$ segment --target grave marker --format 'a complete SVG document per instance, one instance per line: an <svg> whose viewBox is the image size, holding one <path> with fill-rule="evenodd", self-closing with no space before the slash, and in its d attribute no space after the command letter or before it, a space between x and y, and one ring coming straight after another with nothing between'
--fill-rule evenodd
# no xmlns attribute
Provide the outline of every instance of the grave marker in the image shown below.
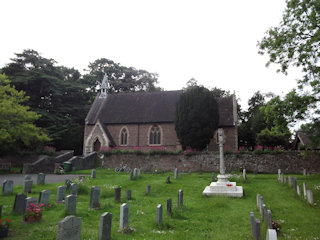
<svg viewBox="0 0 320 240"><path fill-rule="evenodd" d="M183 190L180 189L178 192L178 207L182 207L183 205Z"/></svg>
<svg viewBox="0 0 320 240"><path fill-rule="evenodd" d="M99 240L110 240L111 238L111 232L112 218L112 214L107 212L104 212L100 217L99 234Z"/></svg>
<svg viewBox="0 0 320 240"><path fill-rule="evenodd" d="M16 194L15 199L14 205L13 208L13 212L18 213L22 213L24 212L26 208L25 203L26 205L26 200L25 200L27 196L26 195L22 193L23 194Z"/></svg>
<svg viewBox="0 0 320 240"><path fill-rule="evenodd" d="M68 195L66 198L65 202L65 206L66 214L71 215L76 215L76 201L77 197L74 195Z"/></svg>
<svg viewBox="0 0 320 240"><path fill-rule="evenodd" d="M85 181L85 176L79 176L78 179L80 183L84 183Z"/></svg>
<svg viewBox="0 0 320 240"><path fill-rule="evenodd" d="M116 189L115 187L115 200L116 202L120 202L121 200L121 187L117 187Z"/></svg>
<svg viewBox="0 0 320 240"><path fill-rule="evenodd" d="M281 178L281 169L278 169L278 180L282 179Z"/></svg>
<svg viewBox="0 0 320 240"><path fill-rule="evenodd" d="M13 181L11 180L4 180L3 182L2 193L3 195L7 194L11 194L13 191Z"/></svg>
<svg viewBox="0 0 320 240"><path fill-rule="evenodd" d="M126 190L125 195L125 199L127 200L131 200L131 190Z"/></svg>
<svg viewBox="0 0 320 240"><path fill-rule="evenodd" d="M301 189L300 185L297 185L297 193L300 198L301 195Z"/></svg>
<svg viewBox="0 0 320 240"><path fill-rule="evenodd" d="M91 174L91 178L94 179L96 178L96 170L94 169L92 169Z"/></svg>
<svg viewBox="0 0 320 240"><path fill-rule="evenodd" d="M78 194L78 189L79 185L76 183L72 183L70 187L70 194L73 195L77 196Z"/></svg>
<svg viewBox="0 0 320 240"><path fill-rule="evenodd" d="M259 208L261 216L263 213L263 208L262 208L264 203L264 199L261 195L260 198L260 204Z"/></svg>
<svg viewBox="0 0 320 240"><path fill-rule="evenodd" d="M171 183L170 178L170 176L167 176L166 181L167 184L170 184Z"/></svg>
<svg viewBox="0 0 320 240"><path fill-rule="evenodd" d="M305 168L303 170L303 175L306 176L307 174L307 172Z"/></svg>
<svg viewBox="0 0 320 240"><path fill-rule="evenodd" d="M163 208L161 204L158 204L157 209L157 223L158 225L162 224L162 218Z"/></svg>
<svg viewBox="0 0 320 240"><path fill-rule="evenodd" d="M58 229L57 236L56 240L67 240L65 239L72 240L80 240L81 238L81 225L82 219L74 216L68 216L58 223Z"/></svg>
<svg viewBox="0 0 320 240"><path fill-rule="evenodd" d="M134 179L137 179L138 177L138 169L136 168L135 167L133 173Z"/></svg>
<svg viewBox="0 0 320 240"><path fill-rule="evenodd" d="M72 182L70 179L66 179L65 182L66 190L69 190L71 186Z"/></svg>
<svg viewBox="0 0 320 240"><path fill-rule="evenodd" d="M43 173L39 173L37 179L37 185L44 185L45 183L45 179L46 175Z"/></svg>
<svg viewBox="0 0 320 240"><path fill-rule="evenodd" d="M129 228L129 204L125 203L123 203L120 207L120 231L124 230L128 228Z"/></svg>
<svg viewBox="0 0 320 240"><path fill-rule="evenodd" d="M216 173L212 172L211 181L214 182L215 180L215 174Z"/></svg>
<svg viewBox="0 0 320 240"><path fill-rule="evenodd" d="M24 180L23 185L23 192L27 193L31 193L32 192L33 180Z"/></svg>
<svg viewBox="0 0 320 240"><path fill-rule="evenodd" d="M172 213L172 200L173 199L169 198L167 200L167 215L168 213L171 217Z"/></svg>
<svg viewBox="0 0 320 240"><path fill-rule="evenodd" d="M37 202L37 198L33 197L27 197L29 198L25 198L25 208L23 214L23 221L25 221L25 214L27 210L30 206L31 204L35 204L36 206Z"/></svg>
<svg viewBox="0 0 320 240"><path fill-rule="evenodd" d="M246 181L247 180L246 169L243 169L243 179Z"/></svg>
<svg viewBox="0 0 320 240"><path fill-rule="evenodd" d="M305 182L303 182L303 191L304 197L306 200L307 196L307 187Z"/></svg>
<svg viewBox="0 0 320 240"><path fill-rule="evenodd" d="M146 188L146 195L150 195L151 186L149 184Z"/></svg>
<svg viewBox="0 0 320 240"><path fill-rule="evenodd" d="M272 222L272 214L271 210L267 210L267 223L268 229L273 229Z"/></svg>
<svg viewBox="0 0 320 240"><path fill-rule="evenodd" d="M292 187L292 177L290 176L288 176L288 183L289 187Z"/></svg>
<svg viewBox="0 0 320 240"><path fill-rule="evenodd" d="M257 219L255 221L255 238L253 239L257 240L261 240L260 225L260 221L261 220Z"/></svg>
<svg viewBox="0 0 320 240"><path fill-rule="evenodd" d="M66 190L66 186L59 186L57 189L56 202L59 203L63 203L65 199Z"/></svg>
<svg viewBox="0 0 320 240"><path fill-rule="evenodd" d="M51 192L48 190L43 190L40 192L39 199L39 204L44 204L46 207L49 203L50 201L50 196Z"/></svg>
<svg viewBox="0 0 320 240"><path fill-rule="evenodd" d="M177 179L178 177L178 169L176 167L174 170L174 178Z"/></svg>
<svg viewBox="0 0 320 240"><path fill-rule="evenodd" d="M28 180L32 180L32 177L29 175L25 175L24 177L24 181Z"/></svg>
<svg viewBox="0 0 320 240"><path fill-rule="evenodd" d="M100 207L100 187L93 186L91 187L90 200L90 208L96 208Z"/></svg>
<svg viewBox="0 0 320 240"><path fill-rule="evenodd" d="M262 221L266 222L266 205L264 204L262 204Z"/></svg>
<svg viewBox="0 0 320 240"><path fill-rule="evenodd" d="M307 190L307 199L310 204L313 205L314 203L313 193L312 190Z"/></svg>
<svg viewBox="0 0 320 240"><path fill-rule="evenodd" d="M297 179L295 176L292 180L292 187L296 192L297 186Z"/></svg>
<svg viewBox="0 0 320 240"><path fill-rule="evenodd" d="M133 179L133 171L130 171L130 181L134 180Z"/></svg>
<svg viewBox="0 0 320 240"><path fill-rule="evenodd" d="M277 234L276 230L272 229L267 229L266 240L277 240Z"/></svg>
<svg viewBox="0 0 320 240"><path fill-rule="evenodd" d="M2 217L2 207L4 206L0 205L0 220Z"/></svg>
<svg viewBox="0 0 320 240"><path fill-rule="evenodd" d="M250 212L250 220L251 224L252 236L255 237L255 229L256 223L255 222L254 213L252 212Z"/></svg>

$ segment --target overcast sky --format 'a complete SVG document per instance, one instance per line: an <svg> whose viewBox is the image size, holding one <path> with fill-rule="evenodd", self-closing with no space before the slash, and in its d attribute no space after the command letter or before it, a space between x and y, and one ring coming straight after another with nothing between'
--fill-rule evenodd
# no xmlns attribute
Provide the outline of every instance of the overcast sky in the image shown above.
<svg viewBox="0 0 320 240"><path fill-rule="evenodd" d="M161 0L106 0L102 1L92 0L88 1L58 0L53 1L39 0L0 0L0 7L1 11L0 18L1 35L0 54L0 68L10 62L10 58L26 49L33 49L39 52L43 57L55 59L59 65L76 68L81 71L87 67L89 63L99 58L107 58L126 66L130 66L159 74L159 86L167 90L177 90L185 86L187 81L193 77L201 84L209 88L217 87L234 92L241 99L242 106L246 107L247 100L257 91L270 92L283 95L296 86L297 71L286 76L275 71L275 67L266 68L267 57L258 54L257 41L262 39L269 27L279 25L285 6L285 0L199 0L195 1Z"/></svg>

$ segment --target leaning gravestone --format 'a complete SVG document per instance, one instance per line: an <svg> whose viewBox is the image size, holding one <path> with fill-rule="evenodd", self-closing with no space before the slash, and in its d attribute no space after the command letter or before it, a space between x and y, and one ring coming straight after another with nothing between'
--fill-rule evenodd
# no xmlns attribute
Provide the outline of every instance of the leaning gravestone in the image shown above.
<svg viewBox="0 0 320 240"><path fill-rule="evenodd" d="M115 200L116 202L120 202L121 200L121 187L118 187L114 189L115 191Z"/></svg>
<svg viewBox="0 0 320 240"><path fill-rule="evenodd" d="M307 190L307 200L312 206L314 203L313 193L312 190Z"/></svg>
<svg viewBox="0 0 320 240"><path fill-rule="evenodd" d="M77 183L72 183L70 187L70 194L73 195L77 196L78 194L78 187L79 187Z"/></svg>
<svg viewBox="0 0 320 240"><path fill-rule="evenodd" d="M100 207L100 187L93 186L91 189L90 200L90 208L96 208Z"/></svg>
<svg viewBox="0 0 320 240"><path fill-rule="evenodd" d="M257 208L260 209L260 196L262 195L258 194L257 195L256 197L257 201Z"/></svg>
<svg viewBox="0 0 320 240"><path fill-rule="evenodd" d="M134 179L137 179L138 177L138 169L136 168L134 168L133 175Z"/></svg>
<svg viewBox="0 0 320 240"><path fill-rule="evenodd" d="M25 200L27 196L26 195L22 193L23 194L16 194L15 199L13 210L13 212L18 213L23 213L26 207L25 206L26 202Z"/></svg>
<svg viewBox="0 0 320 240"><path fill-rule="evenodd" d="M160 203L157 207L157 222L158 226L160 224L162 224L162 217L163 209L161 204Z"/></svg>
<svg viewBox="0 0 320 240"><path fill-rule="evenodd" d="M39 173L38 176L37 181L37 185L44 185L45 183L45 179L46 175L43 173Z"/></svg>
<svg viewBox="0 0 320 240"><path fill-rule="evenodd" d="M102 214L100 218L99 233L99 240L110 240L111 238L111 230L112 218L112 214L110 213L106 212Z"/></svg>
<svg viewBox="0 0 320 240"><path fill-rule="evenodd" d="M74 195L68 195L66 198L65 202L65 206L66 214L71 215L76 215L76 201L77 197Z"/></svg>
<svg viewBox="0 0 320 240"><path fill-rule="evenodd" d="M178 207L182 207L183 205L183 190L180 189L178 192Z"/></svg>
<svg viewBox="0 0 320 240"><path fill-rule="evenodd" d="M58 203L63 203L65 199L66 190L66 186L59 186L57 190L56 201Z"/></svg>
<svg viewBox="0 0 320 240"><path fill-rule="evenodd" d="M266 205L264 204L262 204L262 219L261 217L262 221L264 221L265 223L266 217Z"/></svg>
<svg viewBox="0 0 320 240"><path fill-rule="evenodd" d="M125 203L123 203L120 207L120 231L124 230L129 228L129 204Z"/></svg>
<svg viewBox="0 0 320 240"><path fill-rule="evenodd" d="M50 196L51 192L48 190L43 190L40 192L39 199L39 204L44 204L44 206L47 206L49 204L50 200Z"/></svg>
<svg viewBox="0 0 320 240"><path fill-rule="evenodd" d="M6 180L3 182L2 193L3 195L7 194L11 194L13 191L13 181L11 180Z"/></svg>
<svg viewBox="0 0 320 240"><path fill-rule="evenodd" d="M56 240L80 240L81 238L81 225L82 219L74 216L68 216L58 223L58 229L57 236Z"/></svg>
<svg viewBox="0 0 320 240"><path fill-rule="evenodd" d="M23 185L23 192L27 193L31 193L32 192L33 180L24 180Z"/></svg>
<svg viewBox="0 0 320 240"><path fill-rule="evenodd" d="M130 171L130 181L132 181L134 177L133 176L133 171Z"/></svg>
<svg viewBox="0 0 320 240"><path fill-rule="evenodd" d="M94 169L92 169L91 174L91 178L95 179L96 177L96 170Z"/></svg>

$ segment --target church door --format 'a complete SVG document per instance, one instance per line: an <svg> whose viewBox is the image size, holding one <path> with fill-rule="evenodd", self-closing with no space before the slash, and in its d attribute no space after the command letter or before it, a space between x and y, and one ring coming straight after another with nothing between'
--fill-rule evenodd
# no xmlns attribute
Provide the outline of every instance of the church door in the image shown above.
<svg viewBox="0 0 320 240"><path fill-rule="evenodd" d="M97 151L95 152L100 151L101 145L100 141L97 139L96 140L93 144L93 151Z"/></svg>

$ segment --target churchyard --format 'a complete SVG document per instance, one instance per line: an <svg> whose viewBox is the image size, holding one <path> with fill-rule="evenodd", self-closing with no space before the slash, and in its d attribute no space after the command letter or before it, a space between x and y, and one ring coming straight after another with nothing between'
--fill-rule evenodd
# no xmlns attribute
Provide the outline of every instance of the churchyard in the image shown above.
<svg viewBox="0 0 320 240"><path fill-rule="evenodd" d="M244 194L243 198L213 197L202 196L202 191L211 181L212 173L180 173L175 177L174 171L148 174L143 173L136 179L128 173L116 173L112 170L98 169L95 174L96 178L91 178L91 170L76 171L76 173L86 175L84 179L77 179L72 182L78 184L78 189L70 182L66 184L71 188L66 190L64 182L57 184L41 184L41 181L33 183L31 190L25 188L31 187L29 182L24 186L27 197L34 197L30 201L37 201L41 192L41 198L45 205L50 204L43 210L41 220L30 223L23 222L22 213L14 213L13 209L16 195L23 192L23 186L14 186L11 194L1 195L2 219L7 218L12 220L7 239L57 239L58 225L66 216L73 214L81 219L81 239L98 239L99 233L100 216L104 214L105 220L110 222L110 216L104 212L112 213L111 233L111 239L253 239L251 226L250 211L260 220L261 239L266 239L267 223L263 220L262 215L257 207L257 194L261 194L266 209L272 210L272 219L279 222L281 228L277 239L320 239L320 174L306 175L280 175L280 182L277 174L257 174L247 173L247 180L243 179L242 172L233 172L233 176L228 179L232 181L236 181L238 185L243 186ZM303 195L303 182L306 182L307 190L312 190L314 203L310 205ZM172 214L167 214L167 201L171 197L172 207ZM62 193L66 191L64 202L57 194L58 187ZM293 187L296 183L301 189L301 197ZM120 215L125 217L129 212L129 219L120 222ZM79 228L75 227L72 233L75 237ZM48 192L42 190L50 191L49 201L46 197ZM178 204L178 193L180 189L180 196L180 204ZM75 193L70 197L66 198L71 192ZM122 225L123 231L118 232ZM89 199L92 191L93 197ZM124 210L121 214L120 207ZM160 216L162 208L162 219ZM78 224L75 219L74 224Z"/></svg>

